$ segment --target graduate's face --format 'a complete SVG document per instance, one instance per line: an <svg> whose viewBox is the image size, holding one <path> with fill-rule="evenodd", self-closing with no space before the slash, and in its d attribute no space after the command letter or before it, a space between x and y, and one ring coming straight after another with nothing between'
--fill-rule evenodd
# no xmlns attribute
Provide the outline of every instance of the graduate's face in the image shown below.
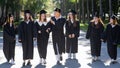
<svg viewBox="0 0 120 68"><path fill-rule="evenodd" d="M14 18L12 15L10 18L10 22L13 22Z"/></svg>
<svg viewBox="0 0 120 68"><path fill-rule="evenodd" d="M99 21L99 18L98 17L94 17L94 21L97 22Z"/></svg>
<svg viewBox="0 0 120 68"><path fill-rule="evenodd" d="M114 21L111 17L110 20L111 25Z"/></svg>
<svg viewBox="0 0 120 68"><path fill-rule="evenodd" d="M55 17L60 17L61 14L59 12L55 11L54 14Z"/></svg>
<svg viewBox="0 0 120 68"><path fill-rule="evenodd" d="M70 18L71 19L73 19L73 14L70 12L68 15Z"/></svg>
<svg viewBox="0 0 120 68"><path fill-rule="evenodd" d="M28 13L25 14L27 20L29 20L30 16L30 14Z"/></svg>
<svg viewBox="0 0 120 68"><path fill-rule="evenodd" d="M46 19L46 14L42 14L40 15L42 20Z"/></svg>

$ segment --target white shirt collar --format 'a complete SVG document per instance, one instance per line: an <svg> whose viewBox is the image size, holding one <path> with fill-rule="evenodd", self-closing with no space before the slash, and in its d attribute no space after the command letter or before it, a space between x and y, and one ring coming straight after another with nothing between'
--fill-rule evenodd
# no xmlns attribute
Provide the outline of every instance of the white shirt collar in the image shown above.
<svg viewBox="0 0 120 68"><path fill-rule="evenodd" d="M10 27L12 27L12 23L10 23Z"/></svg>
<svg viewBox="0 0 120 68"><path fill-rule="evenodd" d="M116 25L111 24L111 25L113 29Z"/></svg>
<svg viewBox="0 0 120 68"><path fill-rule="evenodd" d="M41 27L42 25L46 26L47 24L47 22L43 22L39 21L37 22Z"/></svg>
<svg viewBox="0 0 120 68"><path fill-rule="evenodd" d="M74 22L71 18L71 23L75 23Z"/></svg>
<svg viewBox="0 0 120 68"><path fill-rule="evenodd" d="M99 22L95 22L95 25L99 24L97 23Z"/></svg>
<svg viewBox="0 0 120 68"><path fill-rule="evenodd" d="M25 22L27 23L28 25L30 21L31 20L29 20Z"/></svg>

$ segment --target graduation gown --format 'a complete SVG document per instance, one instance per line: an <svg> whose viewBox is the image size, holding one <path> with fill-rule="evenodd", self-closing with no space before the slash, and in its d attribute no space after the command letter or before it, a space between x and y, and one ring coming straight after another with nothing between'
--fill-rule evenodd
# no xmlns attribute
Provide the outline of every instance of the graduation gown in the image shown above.
<svg viewBox="0 0 120 68"><path fill-rule="evenodd" d="M101 37L101 36L104 30L104 26L102 24L96 25L92 22L90 22L88 28L86 35L86 38L89 39L90 39L91 53L92 56L100 56L101 48L101 39L100 41Z"/></svg>
<svg viewBox="0 0 120 68"><path fill-rule="evenodd" d="M14 59L15 51L15 43L16 39L15 41L15 35L16 33L15 32L16 30L14 25L12 23L11 27L9 23L7 23L4 25L3 32L3 51L6 58L9 63L10 58L11 59L15 60Z"/></svg>
<svg viewBox="0 0 120 68"><path fill-rule="evenodd" d="M50 25L50 24L46 22L42 23L43 22L36 22L35 25L35 31L37 39L38 53L39 51L40 58L42 58L46 59L47 49L48 42L49 36L50 30L51 32ZM49 32L46 31L47 29L48 31Z"/></svg>
<svg viewBox="0 0 120 68"><path fill-rule="evenodd" d="M65 40L64 29L64 25L66 21L66 19L61 17L62 18L60 18L56 20L56 18L54 17L50 18L56 23L51 25L52 33L53 46L55 54L58 55L58 53L61 54L65 52Z"/></svg>
<svg viewBox="0 0 120 68"><path fill-rule="evenodd" d="M69 53L77 53L78 51L78 40L80 29L79 21L77 21L74 23L70 22L72 21L67 21L66 24L65 29L66 27L66 52ZM75 38L69 38L69 35L73 35L71 34L75 34ZM73 25L76 23L76 26Z"/></svg>
<svg viewBox="0 0 120 68"><path fill-rule="evenodd" d="M120 29L120 26L118 25L117 25L113 27L112 26L111 24L108 24L105 31L104 30L103 37L104 41L108 42L107 43L108 53L111 59L112 59L116 60L117 56L117 46L119 42L120 33L119 35L120 31L119 33Z"/></svg>
<svg viewBox="0 0 120 68"><path fill-rule="evenodd" d="M22 21L19 26L19 31L18 29L19 35L19 40L22 40L20 42L22 43L23 53L23 60L29 59L33 59L33 44L34 30L34 22L30 21L28 22L30 23L26 23L25 21Z"/></svg>

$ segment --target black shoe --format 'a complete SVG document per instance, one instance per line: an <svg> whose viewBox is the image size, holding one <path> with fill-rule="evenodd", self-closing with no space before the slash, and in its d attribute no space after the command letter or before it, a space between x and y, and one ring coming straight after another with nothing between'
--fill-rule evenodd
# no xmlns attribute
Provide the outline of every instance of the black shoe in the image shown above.
<svg viewBox="0 0 120 68"><path fill-rule="evenodd" d="M60 57L60 61L64 60L63 59L61 55Z"/></svg>
<svg viewBox="0 0 120 68"><path fill-rule="evenodd" d="M23 62L22 66L24 67L25 66L25 62Z"/></svg>
<svg viewBox="0 0 120 68"><path fill-rule="evenodd" d="M116 61L112 61L111 64L116 64L118 62Z"/></svg>
<svg viewBox="0 0 120 68"><path fill-rule="evenodd" d="M92 63L95 62L97 61L94 59L92 59Z"/></svg>
<svg viewBox="0 0 120 68"><path fill-rule="evenodd" d="M27 65L31 65L31 63L32 62L28 61Z"/></svg>

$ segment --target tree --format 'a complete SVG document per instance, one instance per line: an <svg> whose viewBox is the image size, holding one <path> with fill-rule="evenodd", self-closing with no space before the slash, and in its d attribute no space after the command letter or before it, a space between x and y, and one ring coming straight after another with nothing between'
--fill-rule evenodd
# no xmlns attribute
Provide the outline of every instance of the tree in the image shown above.
<svg viewBox="0 0 120 68"><path fill-rule="evenodd" d="M87 0L87 17L88 21L90 18L90 14L89 3L91 1Z"/></svg>
<svg viewBox="0 0 120 68"><path fill-rule="evenodd" d="M111 0L109 0L109 16L113 15L112 14L112 7Z"/></svg>
<svg viewBox="0 0 120 68"><path fill-rule="evenodd" d="M103 13L102 4L102 0L99 0L100 8L100 17L102 18L103 17Z"/></svg>
<svg viewBox="0 0 120 68"><path fill-rule="evenodd" d="M85 23L85 15L84 12L85 14L84 7L85 9L84 5L85 6L84 4L84 0L82 0L82 22Z"/></svg>

